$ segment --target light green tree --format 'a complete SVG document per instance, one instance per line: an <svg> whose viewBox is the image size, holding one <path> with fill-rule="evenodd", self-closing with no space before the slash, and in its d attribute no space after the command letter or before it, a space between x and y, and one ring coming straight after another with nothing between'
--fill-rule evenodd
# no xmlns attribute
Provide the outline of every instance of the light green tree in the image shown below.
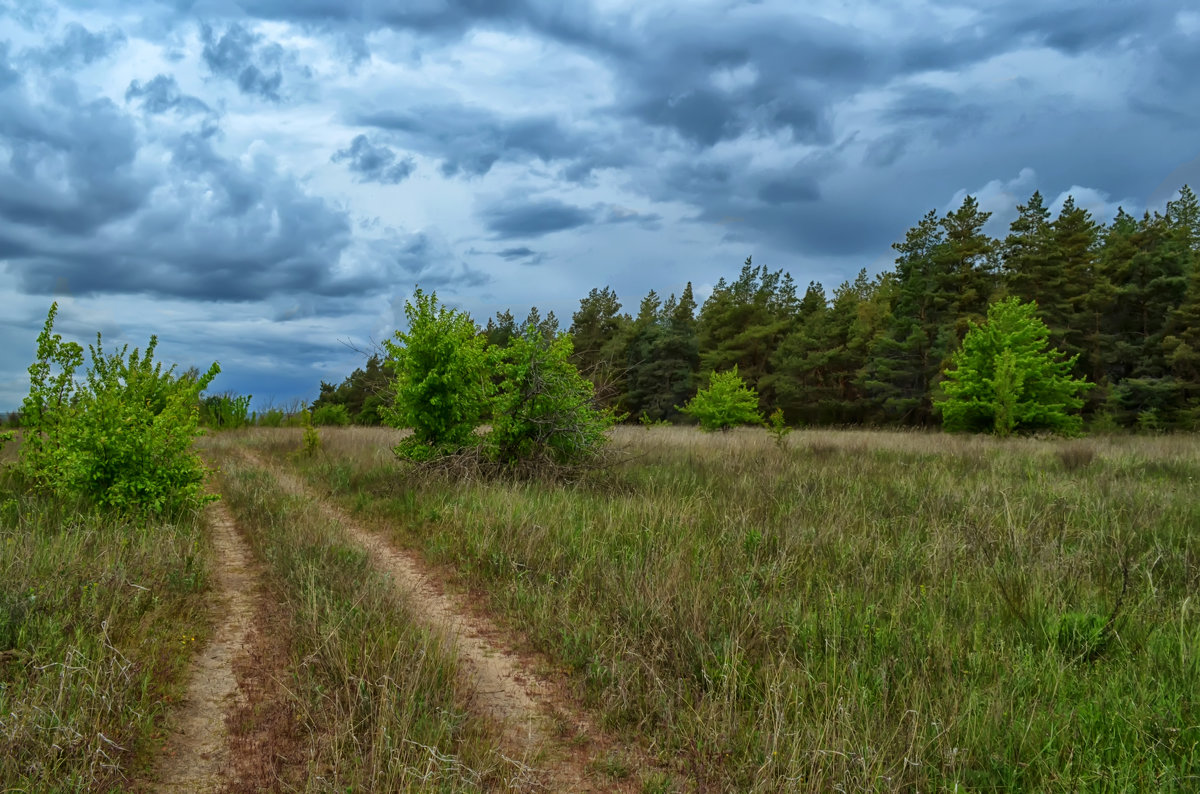
<svg viewBox="0 0 1200 794"><path fill-rule="evenodd" d="M709 387L700 390L680 411L696 419L704 430L724 430L738 425L761 424L763 419L757 408L759 400L755 389L747 387L738 373L738 369L736 365L730 370L719 373L714 371L711 375Z"/></svg>
<svg viewBox="0 0 1200 794"><path fill-rule="evenodd" d="M945 397L935 402L947 431L992 432L1002 437L1019 430L1046 430L1067 434L1078 433L1082 425L1078 412L1084 402L1079 395L1092 386L1086 380L1073 378L1071 373L1075 360L1048 346L1049 329L1038 317L1036 303L1024 303L1014 297L993 304L988 310L987 319L981 326L972 323L959 351L953 356L941 387Z"/></svg>
<svg viewBox="0 0 1200 794"><path fill-rule="evenodd" d="M615 421L612 411L595 406L594 385L581 375L572 360L573 347L571 337L540 326L531 318L511 338L507 347L492 349L501 379L492 412L492 429L488 436L489 451L495 460L510 466L525 461L573 464L585 461L600 452L607 440L606 432Z"/></svg>
<svg viewBox="0 0 1200 794"><path fill-rule="evenodd" d="M395 331L394 339L383 342L395 371L392 389L392 405L383 409L384 421L393 427L413 429L413 437L396 449L404 457L424 459L456 451L472 444L475 431L487 407L492 389L484 341L468 314L439 304L436 292L426 294L418 287L411 301L406 302L405 311L409 326L408 331Z"/></svg>

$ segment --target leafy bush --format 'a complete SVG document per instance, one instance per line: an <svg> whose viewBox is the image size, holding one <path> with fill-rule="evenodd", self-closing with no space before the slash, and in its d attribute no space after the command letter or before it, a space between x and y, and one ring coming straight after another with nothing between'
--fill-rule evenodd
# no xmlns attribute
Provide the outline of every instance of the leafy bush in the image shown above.
<svg viewBox="0 0 1200 794"><path fill-rule="evenodd" d="M307 457L313 457L320 448L321 441L319 432L314 425L311 413L305 409L302 413L303 428L302 449L303 454Z"/></svg>
<svg viewBox="0 0 1200 794"><path fill-rule="evenodd" d="M96 345L89 345L90 362L83 385L76 382L74 372L83 363L82 348L53 333L57 304L51 306L42 334L38 338L37 359L29 369L32 385L23 405L27 428L21 452L21 468L32 481L55 492L80 494L103 506L129 511L172 512L202 504L205 467L190 447L199 430L199 395L220 370L215 362L203 376L174 377L174 366L166 370L153 358L158 339L152 336L144 354L124 346L114 353L105 353L98 333Z"/></svg>
<svg viewBox="0 0 1200 794"><path fill-rule="evenodd" d="M410 457L427 457L421 447L427 447L435 455L459 450L473 443L475 429L486 409L491 388L483 339L477 335L475 325L469 315L438 304L436 293L427 294L418 288L412 301L406 302L405 311L409 324L408 332L396 331L394 339L383 342L394 365L393 404L382 409L385 422L396 428L411 427L414 435L397 449L398 454Z"/></svg>
<svg viewBox="0 0 1200 794"><path fill-rule="evenodd" d="M285 418L285 414L281 409L271 408L255 416L255 424L260 427L279 428L284 426Z"/></svg>
<svg viewBox="0 0 1200 794"><path fill-rule="evenodd" d="M699 421L701 428L707 431L724 430L735 426L762 423L763 419L757 408L759 397L753 388L747 387L738 373L738 369L735 365L731 370L722 373L712 372L709 387L701 390L680 410L685 414L693 417Z"/></svg>
<svg viewBox="0 0 1200 794"><path fill-rule="evenodd" d="M782 408L777 408L770 416L765 425L778 449L784 449L786 445L786 437L792 432L792 428L786 424Z"/></svg>
<svg viewBox="0 0 1200 794"><path fill-rule="evenodd" d="M1077 357L1066 358L1061 352L1049 348L1047 327L1036 315L1037 305L1011 298L993 304L983 325L972 324L959 350L953 357L942 386L946 397L933 403L941 411L945 428L952 431L991 432L1004 437L1019 429L1030 430L1045 429L1066 434L1077 434L1083 426L1078 412L1084 402L1078 395L1092 387L1086 381L1072 377L1070 373Z"/></svg>
<svg viewBox="0 0 1200 794"><path fill-rule="evenodd" d="M249 406L252 399L252 395L238 395L233 392L226 392L221 394L205 397L201 403L201 423L207 427L223 429L235 429L248 426L252 421L249 411Z"/></svg>
<svg viewBox="0 0 1200 794"><path fill-rule="evenodd" d="M343 404L323 404L316 407L311 414L311 424L319 426L347 426L352 422L347 407Z"/></svg>
<svg viewBox="0 0 1200 794"><path fill-rule="evenodd" d="M501 380L493 408L492 429L487 438L488 451L496 461L510 465L526 460L550 460L558 464L574 464L594 456L606 443L606 431L616 422L612 412L594 407L594 384L582 377L572 361L573 345L570 336L556 335L533 323L528 323L511 337L508 347L493 348Z"/></svg>

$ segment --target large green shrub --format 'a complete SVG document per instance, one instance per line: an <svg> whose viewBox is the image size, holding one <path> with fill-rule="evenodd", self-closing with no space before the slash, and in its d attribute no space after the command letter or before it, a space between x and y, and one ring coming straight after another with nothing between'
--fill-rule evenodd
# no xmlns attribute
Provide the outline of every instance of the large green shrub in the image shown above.
<svg viewBox="0 0 1200 794"><path fill-rule="evenodd" d="M1091 387L1086 381L1074 378L1070 373L1077 357L1068 357L1048 345L1049 329L1036 315L1037 305L1010 298L991 305L984 325L972 324L942 383L945 398L933 403L941 412L945 429L954 431L991 432L1004 437L1017 430L1047 430L1067 434L1079 433L1082 425L1078 412L1084 401L1078 396Z"/></svg>
<svg viewBox="0 0 1200 794"><path fill-rule="evenodd" d="M708 387L699 391L681 410L684 414L694 417L700 424L701 428L708 431L725 430L738 425L760 424L764 420L758 410L758 396L756 390L746 385L738 373L739 369L735 366L726 372L713 372Z"/></svg>
<svg viewBox="0 0 1200 794"><path fill-rule="evenodd" d="M406 302L405 312L409 325L408 331L395 331L394 339L383 342L394 366L393 403L382 407L384 421L395 428L411 427L414 435L397 449L401 455L421 459L459 450L474 443L474 433L487 406L491 388L483 339L477 335L475 324L467 314L439 304L436 293L427 294L417 288L413 300Z"/></svg>
<svg viewBox="0 0 1200 794"><path fill-rule="evenodd" d="M29 369L32 387L22 406L26 420L20 465L27 478L51 491L83 495L100 505L126 511L160 513L196 507L205 500L202 488L206 469L191 447L199 432L199 395L220 370L215 362L204 375L175 377L173 367L165 370L153 357L158 340L152 336L144 354L124 346L112 354L104 352L99 334L95 345L89 345L90 364L81 384L74 375L83 362L82 348L52 332L57 310L56 303L50 310L38 342L37 359Z"/></svg>
<svg viewBox="0 0 1200 794"><path fill-rule="evenodd" d="M570 336L553 334L532 321L511 337L508 347L493 348L501 380L493 406L492 429L488 436L488 450L497 461L510 465L527 460L548 460L558 464L574 464L594 456L605 444L607 430L616 422L612 412L595 407L593 384L581 376L572 361L573 347Z"/></svg>

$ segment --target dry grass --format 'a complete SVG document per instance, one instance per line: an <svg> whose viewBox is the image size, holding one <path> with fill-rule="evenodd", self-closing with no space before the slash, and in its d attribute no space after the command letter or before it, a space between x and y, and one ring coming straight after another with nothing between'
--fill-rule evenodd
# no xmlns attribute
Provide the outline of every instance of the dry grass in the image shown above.
<svg viewBox="0 0 1200 794"><path fill-rule="evenodd" d="M495 727L472 716L469 710L470 693L462 689L452 645L442 636L423 629L389 579L370 566L367 553L348 539L344 530L308 501L282 492L269 473L251 466L230 452L229 444L270 437L300 448L300 430L256 431L223 434L205 441L210 453L221 460L221 489L258 557L266 563L282 626L290 634L290 656L286 663L291 710L300 717L307 768L302 787L304 791L467 791L503 787L505 781L523 777L525 769L501 757ZM356 429L324 434L334 449L389 440L386 434Z"/></svg>
<svg viewBox="0 0 1200 794"><path fill-rule="evenodd" d="M572 485L424 477L396 464L370 435L326 432L326 454L297 465L314 482L489 593L491 604L528 633L533 642L573 671L581 692L616 726L651 739L663 757L703 787L729 791L946 789L1078 790L1087 789L1188 790L1200 783L1200 621L1193 594L1200 591L1200 445L1193 436L1111 437L1086 441L1086 454L1055 440L956 437L922 432L800 431L780 451L762 430L707 434L683 428L620 428L612 435L624 462ZM263 434L245 440L280 455L294 447L291 439Z"/></svg>
<svg viewBox="0 0 1200 794"><path fill-rule="evenodd" d="M117 518L29 492L11 472L0 471L0 676L0 786L6 791L129 791L163 741L164 717L181 691L190 657L205 641L209 620L203 603L211 555L199 519L152 523Z"/></svg>

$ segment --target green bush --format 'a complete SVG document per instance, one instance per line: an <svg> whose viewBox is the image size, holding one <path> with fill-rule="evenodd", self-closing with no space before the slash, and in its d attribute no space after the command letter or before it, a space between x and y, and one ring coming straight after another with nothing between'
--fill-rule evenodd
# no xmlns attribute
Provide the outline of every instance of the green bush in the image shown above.
<svg viewBox="0 0 1200 794"><path fill-rule="evenodd" d="M352 422L347 407L342 404L323 404L316 407L311 414L311 424L319 426L337 426L342 427L347 426Z"/></svg>
<svg viewBox="0 0 1200 794"><path fill-rule="evenodd" d="M284 412L280 409L273 408L256 415L255 420L255 424L260 427L275 428L279 428L284 426L285 418Z"/></svg>
<svg viewBox="0 0 1200 794"><path fill-rule="evenodd" d="M238 395L232 392L226 392L221 394L205 397L201 403L201 422L204 426L221 429L235 429L251 425L252 419L248 409L252 399L252 395Z"/></svg>
<svg viewBox="0 0 1200 794"><path fill-rule="evenodd" d="M427 294L418 288L412 301L406 302L405 313L409 323L408 332L396 331L393 340L384 341L396 373L392 389L393 403L382 410L385 423L398 428L411 427L414 435L397 450L400 455L424 457L417 448L429 447L435 455L456 451L475 443L475 430L486 409L491 389L484 343L470 317L465 313L440 305L435 292Z"/></svg>
<svg viewBox="0 0 1200 794"><path fill-rule="evenodd" d="M489 452L496 461L509 465L528 460L549 460L558 464L579 463L597 454L607 441L606 431L616 422L612 412L595 407L593 384L581 376L571 360L573 345L569 335L556 336L533 323L528 323L512 336L508 346L493 348L501 379L493 409L492 429L487 438Z"/></svg>
<svg viewBox="0 0 1200 794"><path fill-rule="evenodd" d="M1077 357L1068 358L1048 346L1049 329L1036 315L1037 305L1010 298L993 304L983 325L972 325L946 373L942 388L946 397L933 403L941 412L945 429L954 431L991 432L1005 437L1017 430L1049 430L1070 435L1078 433L1083 425L1078 413L1084 401L1077 395L1092 387L1086 381L1072 377L1071 370Z"/></svg>
<svg viewBox="0 0 1200 794"><path fill-rule="evenodd" d="M174 366L166 370L153 359L158 340L152 336L144 354L124 346L114 353L105 353L98 333L96 345L89 345L90 364L82 384L76 382L74 372L83 362L82 348L52 332L57 309L53 304L38 342L37 359L29 369L32 387L22 406L27 422L19 466L32 481L54 492L79 494L103 506L127 511L170 512L195 507L204 502L203 485L206 469L191 447L199 432L199 395L220 370L215 362L203 376L174 377Z"/></svg>
<svg viewBox="0 0 1200 794"><path fill-rule="evenodd" d="M696 419L705 431L725 430L735 426L762 423L763 419L757 408L759 397L753 388L747 387L738 373L738 369L735 365L731 370L721 373L714 371L711 375L709 388L701 389L680 411Z"/></svg>

